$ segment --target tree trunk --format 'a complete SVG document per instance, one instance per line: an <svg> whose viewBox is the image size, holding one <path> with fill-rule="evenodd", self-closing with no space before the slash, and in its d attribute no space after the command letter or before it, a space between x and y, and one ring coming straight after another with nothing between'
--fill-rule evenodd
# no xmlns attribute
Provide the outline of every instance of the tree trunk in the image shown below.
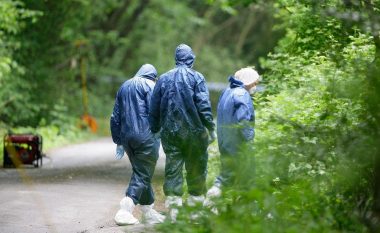
<svg viewBox="0 0 380 233"><path fill-rule="evenodd" d="M241 53L244 45L249 34L249 33L255 24L256 20L256 17L255 12L253 7L250 7L248 14L248 19L241 32L236 43L235 52L238 57Z"/></svg>
<svg viewBox="0 0 380 233"><path fill-rule="evenodd" d="M371 65L367 76L369 79L372 90L369 96L370 106L370 110L372 117L374 117L376 127L373 130L375 131L373 135L377 139L378 143L375 143L376 149L374 169L374 188L373 192L374 198L374 204L373 209L374 217L371 221L371 227L374 232L378 232L380 230L380 226L378 222L380 221L380 145L380 84L379 76L380 72L380 37L375 35L374 40L376 48L376 53L374 61Z"/></svg>

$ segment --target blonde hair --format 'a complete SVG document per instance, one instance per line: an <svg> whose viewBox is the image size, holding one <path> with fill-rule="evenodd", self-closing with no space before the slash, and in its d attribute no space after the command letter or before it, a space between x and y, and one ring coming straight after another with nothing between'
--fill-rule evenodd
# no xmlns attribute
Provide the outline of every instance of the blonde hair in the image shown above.
<svg viewBox="0 0 380 233"><path fill-rule="evenodd" d="M235 73L235 78L240 81L246 86L247 86L260 80L260 77L256 70L250 67L246 67L239 70Z"/></svg>

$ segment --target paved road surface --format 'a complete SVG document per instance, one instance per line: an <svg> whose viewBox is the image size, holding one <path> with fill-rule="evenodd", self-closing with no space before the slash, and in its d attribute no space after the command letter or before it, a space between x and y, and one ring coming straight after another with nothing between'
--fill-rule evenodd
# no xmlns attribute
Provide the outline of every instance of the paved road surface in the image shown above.
<svg viewBox="0 0 380 233"><path fill-rule="evenodd" d="M123 196L131 174L131 167L126 157L119 161L114 159L115 146L109 137L85 143L59 148L47 152L43 162L43 168L6 169L0 168L0 232L10 233L15 232L87 232L155 232L151 226L140 225L125 227L119 227L114 224L113 218L119 207L119 202ZM162 197L162 185L164 162L165 158L161 151L153 182L157 197ZM156 200L156 210L165 211L162 200ZM136 208L135 215L140 216L140 212Z"/></svg>

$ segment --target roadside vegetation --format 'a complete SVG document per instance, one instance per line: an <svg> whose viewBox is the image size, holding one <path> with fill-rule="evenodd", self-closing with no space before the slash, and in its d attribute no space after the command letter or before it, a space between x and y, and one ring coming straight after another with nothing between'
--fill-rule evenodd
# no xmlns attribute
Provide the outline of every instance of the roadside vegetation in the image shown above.
<svg viewBox="0 0 380 233"><path fill-rule="evenodd" d="M352 6L340 1L325 1L321 4L313 1L273 1L270 5L281 23L275 26L287 31L267 58L260 59L260 67L264 68L263 79L267 90L254 96L256 115L256 136L254 144L242 150L236 170L238 180L231 187L224 189L223 196L215 201L218 214L200 207L182 209L179 220L176 224L166 223L158 228L163 232L364 232L378 231L378 187L377 182L378 138L373 137L379 133L378 119L378 96L379 89L378 80L380 47L378 26L380 1L350 1ZM211 156L209 169L211 173L209 179L212 184L218 154L215 150L216 157ZM198 213L199 218L193 219L194 213ZM371 31L371 27L376 27L376 31Z"/></svg>
<svg viewBox="0 0 380 233"><path fill-rule="evenodd" d="M93 137L81 118L86 112L98 122L98 135L108 135L108 121L116 91L122 82L133 75L142 63L152 63L161 74L174 66L174 49L181 42L192 46L197 56L194 67L204 74L208 82L226 82L227 77L243 66L254 66L262 76L265 91L255 94L256 132L255 142L242 150L239 165L236 169L239 179L233 186L224 190L221 198L215 201L219 214L200 207L181 209L176 225L166 222L156 228L163 232L378 232L380 213L380 41L380 0L223 0L187 1L161 0L101 1L79 0L50 1L40 0L2 0L0 4L0 68L0 136L11 129L15 132L36 132L43 135L47 148ZM219 170L217 143L213 143L210 149L208 184L210 188ZM195 220L190 218L194 212L200 213ZM83 99L84 87L87 91L87 99Z"/></svg>

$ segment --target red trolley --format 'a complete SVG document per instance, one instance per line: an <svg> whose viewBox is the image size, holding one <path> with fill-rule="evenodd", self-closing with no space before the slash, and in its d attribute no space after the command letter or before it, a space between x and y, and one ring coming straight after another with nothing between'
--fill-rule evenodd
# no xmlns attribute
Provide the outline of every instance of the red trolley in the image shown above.
<svg viewBox="0 0 380 233"><path fill-rule="evenodd" d="M23 164L27 164L34 165L34 167L42 166L42 137L37 134L8 134L4 136L3 167L17 167Z"/></svg>

